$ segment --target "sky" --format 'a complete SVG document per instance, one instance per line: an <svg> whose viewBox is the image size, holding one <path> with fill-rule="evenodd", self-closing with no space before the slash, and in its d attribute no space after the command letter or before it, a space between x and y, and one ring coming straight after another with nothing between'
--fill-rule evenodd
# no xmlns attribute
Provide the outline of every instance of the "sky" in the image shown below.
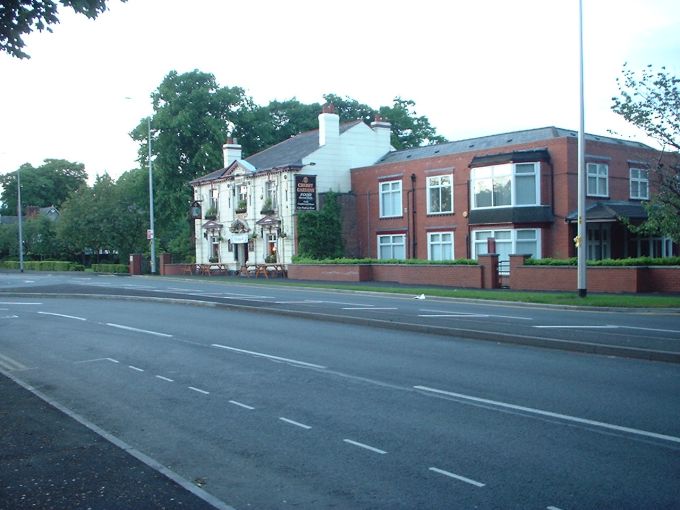
<svg viewBox="0 0 680 510"><path fill-rule="evenodd" d="M426 116L441 136L454 140L548 126L579 129L579 91L578 0L420 0L416 2L404 0L137 0L109 0L109 10L93 21L61 7L60 22L52 32L35 32L25 39L31 59L20 60L0 52L0 174L16 170L23 162L38 166L48 157L84 163L90 179L107 172L114 178L137 166L137 145L127 134L152 111L150 96L170 71L187 72L195 69L215 75L219 86L240 86L259 104L295 98L304 103L323 102L325 92L345 96L377 108L399 97L416 101L416 114ZM680 3L676 0L583 0L584 42L585 128L587 132L653 143L610 110L624 62L635 71L651 64L680 76Z"/></svg>

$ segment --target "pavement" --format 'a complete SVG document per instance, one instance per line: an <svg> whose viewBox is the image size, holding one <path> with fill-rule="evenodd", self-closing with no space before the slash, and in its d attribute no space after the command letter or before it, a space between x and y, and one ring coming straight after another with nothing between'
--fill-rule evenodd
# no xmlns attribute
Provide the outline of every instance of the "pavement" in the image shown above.
<svg viewBox="0 0 680 510"><path fill-rule="evenodd" d="M230 509L225 504L200 489L200 481L189 482L130 447L55 403L50 403L36 390L29 390L6 373L0 373L0 486L0 509L7 510L36 508L41 510L110 509L184 509L199 510Z"/></svg>

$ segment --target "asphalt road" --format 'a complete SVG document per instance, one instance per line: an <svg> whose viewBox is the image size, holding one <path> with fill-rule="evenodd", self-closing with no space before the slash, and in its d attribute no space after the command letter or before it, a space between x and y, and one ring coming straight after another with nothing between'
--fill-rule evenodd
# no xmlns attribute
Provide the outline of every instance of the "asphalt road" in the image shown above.
<svg viewBox="0 0 680 510"><path fill-rule="evenodd" d="M129 300L0 297L0 367L236 508L526 508L547 509L598 508L680 508L676 492L680 471L680 365L482 342L419 332L266 313ZM398 307L404 314L421 315L429 301L272 288L207 288L193 282L161 282L184 294L194 289L201 300L219 292L215 299L272 304L290 310L313 305L319 313L341 314L347 303L360 302L369 309ZM659 330L673 330L673 317L597 314L560 316L556 311L515 309L493 305L483 317L469 318L507 329L524 320L547 325L602 318ZM159 288L158 280L92 278L85 286L142 285L145 293ZM472 304L437 302L436 309L480 311ZM34 291L37 283L24 275L21 285ZM180 292L166 288L158 293Z"/></svg>

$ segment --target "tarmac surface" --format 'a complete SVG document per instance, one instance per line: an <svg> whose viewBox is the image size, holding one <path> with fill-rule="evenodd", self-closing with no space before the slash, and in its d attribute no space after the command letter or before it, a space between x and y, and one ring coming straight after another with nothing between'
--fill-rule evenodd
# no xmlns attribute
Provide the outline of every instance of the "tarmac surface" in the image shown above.
<svg viewBox="0 0 680 510"><path fill-rule="evenodd" d="M33 508L43 510L110 509L183 509L200 510L229 509L225 505L189 482L160 466L153 466L153 461L100 431L49 403L10 378L7 374L0 374L0 492L0 508L4 510L27 509Z"/></svg>

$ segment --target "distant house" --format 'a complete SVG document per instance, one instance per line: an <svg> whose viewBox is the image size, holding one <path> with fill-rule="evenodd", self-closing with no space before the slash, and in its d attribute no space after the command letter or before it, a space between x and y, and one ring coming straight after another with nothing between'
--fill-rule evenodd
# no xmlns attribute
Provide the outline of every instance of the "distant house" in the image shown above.
<svg viewBox="0 0 680 510"><path fill-rule="evenodd" d="M228 139L224 146L224 167L192 181L195 205L199 204L203 215L195 222L196 240L196 261L200 263L217 262L223 263L236 270L248 262L255 263L270 261L288 264L295 253L297 243L296 218L297 211L317 209L318 194L330 191L346 193L351 189L350 169L373 164L393 149L390 144L390 123L378 119L369 126L360 120L341 124L332 105L326 105L319 117L319 129L300 134L244 159L240 146L235 139Z"/></svg>
<svg viewBox="0 0 680 510"><path fill-rule="evenodd" d="M489 239L493 239L494 250L504 262L514 253L529 254L537 258L549 257L564 258L575 256L577 193L577 132L553 127L546 127L390 152L376 163L351 170L352 189L356 196L360 256L386 259L414 258L435 260L476 257L488 253ZM649 172L660 153L641 143L594 135L586 135L587 213L587 255L589 259L617 258L643 256L667 257L678 253L678 247L668 238L643 237L631 233L625 222L639 223L648 217L643 204L653 193Z"/></svg>
<svg viewBox="0 0 680 510"><path fill-rule="evenodd" d="M55 221L59 218L60 214L57 208L53 206L48 207L26 206L24 209L24 213L23 218L27 220L39 217L45 217L51 221ZM14 224L18 223L18 216L0 215L0 224Z"/></svg>

